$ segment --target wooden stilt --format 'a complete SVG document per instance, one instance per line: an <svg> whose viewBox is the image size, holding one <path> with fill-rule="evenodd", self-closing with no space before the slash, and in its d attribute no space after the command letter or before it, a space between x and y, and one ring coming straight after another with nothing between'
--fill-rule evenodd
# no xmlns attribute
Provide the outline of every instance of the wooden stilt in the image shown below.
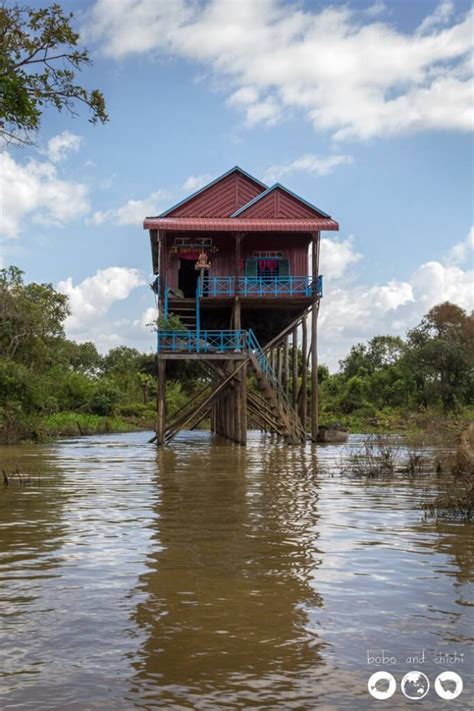
<svg viewBox="0 0 474 711"><path fill-rule="evenodd" d="M157 399L157 415L156 440L158 445L163 445L165 436L166 422L166 361L158 358L158 376Z"/></svg>
<svg viewBox="0 0 474 711"><path fill-rule="evenodd" d="M233 405L234 415L233 438L237 443L242 444L243 440L245 440L245 434L242 430L242 409L246 407L245 401L243 401L242 396L241 380L244 376L242 370L238 376L238 383L233 390ZM235 330L241 330L241 304L240 299L236 296L234 311L234 326ZM240 253L239 258L238 265L240 262Z"/></svg>
<svg viewBox="0 0 474 711"><path fill-rule="evenodd" d="M319 298L316 291L313 298L311 341L311 388L312 392L311 405L311 436L314 442L317 438L319 424L318 417L319 412L318 391L318 374L317 337L317 323L319 308ZM312 269L313 279L317 278L319 271L319 233L314 233L312 241Z"/></svg>
<svg viewBox="0 0 474 711"><path fill-rule="evenodd" d="M304 429L306 432L307 422L307 345L307 318L305 314L302 323L302 356L301 397L301 421Z"/></svg>
<svg viewBox="0 0 474 711"><path fill-rule="evenodd" d="M184 429L191 421L195 421L197 416L201 414L203 410L208 408L209 403L215 399L226 387L232 378L243 369L247 366L247 361L243 361L237 368L236 373L231 373L224 378L200 404L193 409L191 413L176 426L166 432L166 440L167 442L174 438L180 429ZM223 410L225 410L224 403L223 405Z"/></svg>
<svg viewBox="0 0 474 711"><path fill-rule="evenodd" d="M313 308L312 319L312 333L311 356L311 434L313 441L316 441L319 426L318 417L319 408L318 395L318 371L317 342L317 323L319 304L315 303Z"/></svg>
<svg viewBox="0 0 474 711"><path fill-rule="evenodd" d="M278 346L277 351L277 377L279 382L281 383L282 381L282 350L280 346Z"/></svg>
<svg viewBox="0 0 474 711"><path fill-rule="evenodd" d="M287 335L284 340L283 353L283 385L285 393L288 399L289 393L289 338Z"/></svg>
<svg viewBox="0 0 474 711"><path fill-rule="evenodd" d="M244 366L240 374L240 378L239 399L240 403L239 408L239 414L240 420L239 424L240 428L240 433L239 440L240 444L245 446L247 442L247 370L247 366Z"/></svg>
<svg viewBox="0 0 474 711"><path fill-rule="evenodd" d="M292 401L295 411L297 407L298 389L298 331L296 327L293 332L292 341Z"/></svg>

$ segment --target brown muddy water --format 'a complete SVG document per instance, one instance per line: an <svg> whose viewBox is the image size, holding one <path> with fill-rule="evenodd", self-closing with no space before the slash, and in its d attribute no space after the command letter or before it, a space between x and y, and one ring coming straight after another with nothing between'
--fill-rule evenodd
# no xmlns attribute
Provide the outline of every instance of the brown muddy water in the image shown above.
<svg viewBox="0 0 474 711"><path fill-rule="evenodd" d="M420 704L421 708L472 708L472 615L473 549L472 528L467 524L423 520L418 504L435 477L370 481L340 475L342 458L362 440L353 435L346 450L335 446L287 447L254 432L246 449L217 440L205 432L187 432L162 452L147 443L148 433L96 436L41 445L0 448L0 468L19 468L33 477L31 483L0 486L0 708L45 710L212 709L403 709L413 705L400 693L400 677L412 670L424 671L432 686ZM432 687L438 672L454 668L464 680L464 691L455 701L441 701ZM367 692L368 677L379 668L391 671L398 682L394 696L381 704ZM383 651L390 660L379 666L367 660Z"/></svg>

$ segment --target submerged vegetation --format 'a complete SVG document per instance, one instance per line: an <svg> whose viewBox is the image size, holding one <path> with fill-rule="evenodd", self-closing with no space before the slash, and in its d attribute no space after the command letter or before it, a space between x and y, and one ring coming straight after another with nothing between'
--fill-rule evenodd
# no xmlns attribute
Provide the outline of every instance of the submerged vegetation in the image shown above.
<svg viewBox="0 0 474 711"><path fill-rule="evenodd" d="M396 482L398 477L399 482L424 478L427 485L420 504L427 517L472 521L474 513L474 423L470 423L459 435L457 449L427 445L425 441L411 442L409 437L395 435L368 435L356 451L342 449L340 457L340 472L342 476L350 476L363 479L367 482L383 481Z"/></svg>

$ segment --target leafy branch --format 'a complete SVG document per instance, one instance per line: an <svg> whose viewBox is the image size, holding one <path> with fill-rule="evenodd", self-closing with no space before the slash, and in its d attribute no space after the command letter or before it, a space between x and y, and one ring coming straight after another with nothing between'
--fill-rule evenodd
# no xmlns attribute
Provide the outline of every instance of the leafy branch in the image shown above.
<svg viewBox="0 0 474 711"><path fill-rule="evenodd" d="M5 142L22 143L32 143L32 134L38 130L44 110L51 106L60 112L64 109L76 116L76 105L80 103L86 105L90 112L90 122L94 124L108 122L108 118L103 94L97 89L88 90L76 82L76 73L93 63L86 48L79 48L79 34L72 29L73 13L66 14L58 3L39 10L17 4L9 8L4 1L0 5L0 136Z"/></svg>

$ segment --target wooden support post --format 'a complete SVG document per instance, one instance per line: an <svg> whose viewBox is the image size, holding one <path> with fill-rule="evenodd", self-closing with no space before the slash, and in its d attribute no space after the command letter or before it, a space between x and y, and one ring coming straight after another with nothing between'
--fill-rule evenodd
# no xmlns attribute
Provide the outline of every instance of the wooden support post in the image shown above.
<svg viewBox="0 0 474 711"><path fill-rule="evenodd" d="M284 373L283 378L284 378L283 383L285 393L288 399L289 393L289 338L287 335L284 340L284 346L283 350L284 354L284 364L283 369Z"/></svg>
<svg viewBox="0 0 474 711"><path fill-rule="evenodd" d="M319 298L315 289L313 297L311 343L311 382L312 386L311 411L311 436L314 442L317 438L319 423L318 419L319 411L318 386L318 374L317 337L317 322L319 310ZM319 271L319 231L312 236L312 269L313 281L317 278Z"/></svg>
<svg viewBox="0 0 474 711"><path fill-rule="evenodd" d="M240 445L246 445L247 441L247 368L245 364L240 373L240 386L239 390L240 408Z"/></svg>
<svg viewBox="0 0 474 711"><path fill-rule="evenodd" d="M221 395L218 395L216 399L216 434L220 436L221 434L222 413L221 412Z"/></svg>
<svg viewBox="0 0 474 711"><path fill-rule="evenodd" d="M233 442L235 439L235 417L236 411L235 404L236 396L235 389L228 387L228 396L229 418L229 431L228 436ZM235 370L234 368L234 364L231 364L231 370Z"/></svg>
<svg viewBox="0 0 474 711"><path fill-rule="evenodd" d="M278 346L277 349L277 378L280 383L282 382L282 350L280 346Z"/></svg>
<svg viewBox="0 0 474 711"><path fill-rule="evenodd" d="M318 419L319 409L318 386L318 371L317 340L317 324L319 305L316 301L313 306L312 319L312 332L311 355L311 389L312 393L311 402L311 436L314 442L317 439L319 423Z"/></svg>
<svg viewBox="0 0 474 711"><path fill-rule="evenodd" d="M164 443L166 424L166 361L162 359L158 358L158 371L157 404L157 414L156 437L157 445L162 446Z"/></svg>
<svg viewBox="0 0 474 711"><path fill-rule="evenodd" d="M301 393L302 391L301 400L301 421L304 429L306 432L307 422L307 352L308 348L307 337L307 318L305 314L302 323L302 370Z"/></svg>
<svg viewBox="0 0 474 711"><path fill-rule="evenodd" d="M293 332L292 343L292 399L293 407L296 411L297 406L298 390L298 331L296 327Z"/></svg>
<svg viewBox="0 0 474 711"><path fill-rule="evenodd" d="M241 430L242 422L242 409L245 408L245 403L242 402L242 398L241 379L243 375L241 370L239 377L239 381L237 385L233 390L232 396L233 402L233 414L234 418L233 427L233 440L241 444L246 435ZM234 315L234 330L241 330L241 302L239 296L235 296ZM240 263L240 239L237 240L238 252L236 248L236 259L238 254L239 265ZM236 368L235 363L230 366L235 370ZM236 275L236 282L237 284L238 273Z"/></svg>
<svg viewBox="0 0 474 711"><path fill-rule="evenodd" d="M224 430L223 434L225 438L228 438L229 423L228 402L228 394L226 388L223 392L223 407L224 415L223 420Z"/></svg>

